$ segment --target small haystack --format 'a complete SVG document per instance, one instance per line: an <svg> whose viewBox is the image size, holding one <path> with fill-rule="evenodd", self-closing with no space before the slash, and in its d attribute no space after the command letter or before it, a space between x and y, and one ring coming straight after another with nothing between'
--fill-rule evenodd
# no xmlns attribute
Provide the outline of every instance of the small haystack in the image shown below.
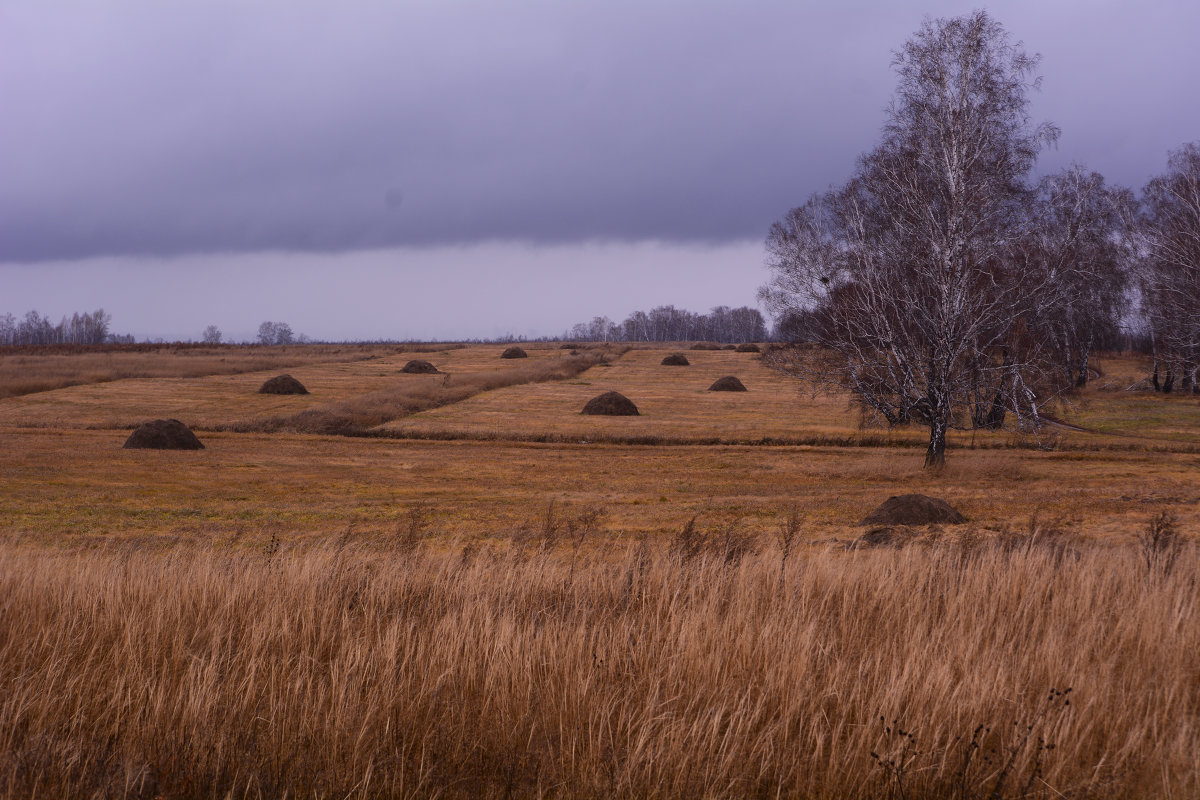
<svg viewBox="0 0 1200 800"><path fill-rule="evenodd" d="M751 343L744 343L736 346L736 352L747 353L760 353L761 351L758 345Z"/></svg>
<svg viewBox="0 0 1200 800"><path fill-rule="evenodd" d="M625 396L615 391L610 391L593 398L584 407L580 413L587 415L602 415L625 416L640 415L637 406Z"/></svg>
<svg viewBox="0 0 1200 800"><path fill-rule="evenodd" d="M525 350L515 345L504 350L500 357L503 359L514 359L527 358L528 356Z"/></svg>
<svg viewBox="0 0 1200 800"><path fill-rule="evenodd" d="M282 374L266 381L257 392L265 394L288 395L303 395L309 393L305 386L299 381L289 374Z"/></svg>
<svg viewBox="0 0 1200 800"><path fill-rule="evenodd" d="M667 366L689 366L690 364L689 360L682 354L677 353L669 355L662 360L660 364Z"/></svg>
<svg viewBox="0 0 1200 800"><path fill-rule="evenodd" d="M722 349L720 345L713 343L701 342L692 345L690 349L694 351L714 351Z"/></svg>
<svg viewBox="0 0 1200 800"><path fill-rule="evenodd" d="M178 419L158 419L141 424L132 432L123 445L123 449L195 450L204 449L204 446L188 427Z"/></svg>
<svg viewBox="0 0 1200 800"><path fill-rule="evenodd" d="M727 351L732 351L736 350L736 346L732 344L727 344L727 345L720 349Z"/></svg>
<svg viewBox="0 0 1200 800"><path fill-rule="evenodd" d="M859 525L870 526L920 525L939 524L960 524L966 522L965 517L943 500L919 494L907 494L891 497L860 521Z"/></svg>
<svg viewBox="0 0 1200 800"><path fill-rule="evenodd" d="M746 392L747 390L744 384L735 376L730 375L719 378L709 387L709 391Z"/></svg>
<svg viewBox="0 0 1200 800"><path fill-rule="evenodd" d="M437 374L439 371L433 364L427 361L418 359L408 361L401 370L402 373L413 374Z"/></svg>
<svg viewBox="0 0 1200 800"><path fill-rule="evenodd" d="M566 350L575 349L577 345L569 343L565 343L560 345L560 349L568 349Z"/></svg>

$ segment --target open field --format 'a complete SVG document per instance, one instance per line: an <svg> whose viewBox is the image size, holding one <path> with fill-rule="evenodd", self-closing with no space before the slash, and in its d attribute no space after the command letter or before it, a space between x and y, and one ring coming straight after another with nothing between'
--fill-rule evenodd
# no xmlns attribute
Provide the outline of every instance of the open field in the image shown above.
<svg viewBox="0 0 1200 800"><path fill-rule="evenodd" d="M91 348L47 347L0 347L0 399L84 384L91 384L133 378L187 378L289 368L300 365L365 359L401 350L396 346L301 345L270 347L218 346L155 346L136 345Z"/></svg>
<svg viewBox="0 0 1200 800"><path fill-rule="evenodd" d="M955 436L942 474L924 472L922 431L865 428L847 397L810 392L743 353L685 350L692 367L659 366L671 348L565 350L528 345L529 359L502 361L498 345L415 353L358 347L287 367L313 394L288 398L254 393L281 365L197 376L152 354L161 373L0 398L0 734L0 796L189 797L433 797L508 796L966 798L1002 797L1195 797L1200 790L1200 399L1139 389L1143 364L1109 356L1090 388L1052 410L1074 428L1046 428L1041 443L1009 433ZM890 494L935 494L962 511L968 523L930 528L904 549L845 549L863 530L856 522ZM205 451L121 450L130 425L168 415L197 427ZM1174 568L1144 562L1143 532L1160 511L1172 515L1180 545ZM581 417L584 401L613 388L635 400L643 417ZM399 375L410 357L432 360L443 375ZM748 393L707 393L709 383L736 373ZM311 421L352 421L343 435L304 433ZM793 512L795 537L784 556L777 532Z"/></svg>

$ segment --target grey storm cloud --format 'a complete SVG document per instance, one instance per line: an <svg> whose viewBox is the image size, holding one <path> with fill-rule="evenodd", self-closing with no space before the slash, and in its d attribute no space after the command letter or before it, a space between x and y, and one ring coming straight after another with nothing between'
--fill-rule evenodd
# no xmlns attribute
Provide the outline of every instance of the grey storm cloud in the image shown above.
<svg viewBox="0 0 1200 800"><path fill-rule="evenodd" d="M812 192L845 179L857 155L874 144L893 85L890 56L924 17L965 13L971 6L947 2L774 3L632 2L590 3L210 1L193 3L129 0L86 4L40 0L11 0L0 5L0 261L22 262L118 255L160 255L261 250L327 251L508 241L554 244L587 240L725 242L760 238L772 220ZM1167 150L1200 136L1200 112L1193 84L1200 62L1193 40L1200 16L1194 3L1030 2L995 4L991 11L1029 50L1043 53L1044 92L1035 98L1034 113L1064 129L1059 151L1043 161L1049 167L1077 160L1135 187L1164 165Z"/></svg>

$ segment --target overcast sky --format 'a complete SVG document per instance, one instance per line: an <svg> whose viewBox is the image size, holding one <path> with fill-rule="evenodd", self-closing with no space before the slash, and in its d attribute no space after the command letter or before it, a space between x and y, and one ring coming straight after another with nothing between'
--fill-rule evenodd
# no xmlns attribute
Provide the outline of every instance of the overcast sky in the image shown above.
<svg viewBox="0 0 1200 800"><path fill-rule="evenodd" d="M251 336L262 319L284 320L309 335L328 338L439 337L552 334L599 313L619 319L632 310L669 302L699 311L718 304L752 304L763 273L761 241L771 222L812 193L847 179L857 155L875 145L895 80L890 57L925 17L965 14L976 4L944 2L520 2L306 2L302 0L106 1L0 0L0 313L35 309L53 316L103 306L114 315L114 327L141 337L194 338L211 322L235 337ZM986 6L1029 51L1042 53L1043 91L1033 98L1034 121L1053 120L1064 132L1057 149L1042 157L1040 172L1077 161L1135 189L1164 168L1167 152L1199 137L1200 3L1029 0Z"/></svg>

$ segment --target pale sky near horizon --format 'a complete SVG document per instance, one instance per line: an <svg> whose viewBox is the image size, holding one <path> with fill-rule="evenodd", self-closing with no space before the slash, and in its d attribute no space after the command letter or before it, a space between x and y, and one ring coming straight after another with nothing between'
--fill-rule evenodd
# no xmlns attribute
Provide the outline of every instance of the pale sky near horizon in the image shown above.
<svg viewBox="0 0 1200 800"><path fill-rule="evenodd" d="M770 223L814 192L846 180L858 155L875 145L894 83L890 57L924 19L970 12L977 4L937 1L687 3L650 0L598 4L275 0L227 0L190 4L129 0L84 5L57 0L0 0L0 313L35 310L53 317L104 306L118 330L141 338L194 339L208 323L244 339L265 319L288 321L296 331L329 339L436 338L554 335L573 323L669 303L701 312L714 305L752 305L764 279L762 240ZM1165 166L1168 151L1200 138L1195 76L1200 75L1200 3L1021 0L986 6L1017 41L1042 56L1043 90L1032 97L1033 121L1052 120L1063 130L1058 147L1042 156L1039 173L1078 162L1136 190Z"/></svg>

